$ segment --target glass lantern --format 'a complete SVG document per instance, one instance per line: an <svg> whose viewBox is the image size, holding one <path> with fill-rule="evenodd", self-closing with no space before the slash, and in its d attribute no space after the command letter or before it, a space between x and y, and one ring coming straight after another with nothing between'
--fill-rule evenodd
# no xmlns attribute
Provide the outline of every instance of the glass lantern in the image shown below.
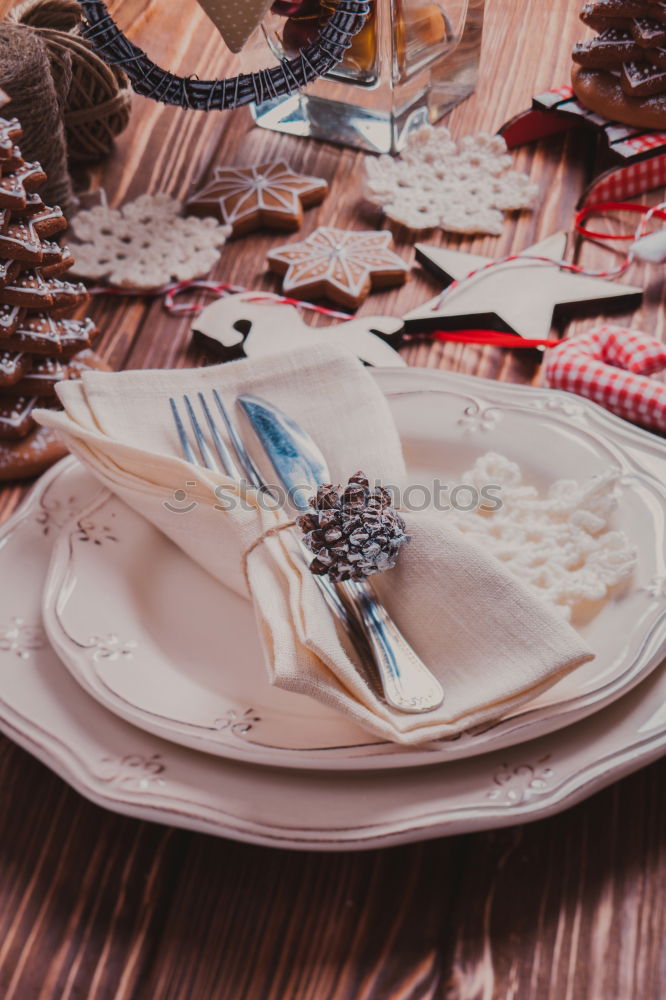
<svg viewBox="0 0 666 1000"><path fill-rule="evenodd" d="M344 62L326 77L311 84L306 92L252 106L255 122L264 128L325 140L377 153L398 153L412 128L436 121L475 90L478 72L485 0L439 0L433 4L423 0L374 0L369 18L348 51ZM261 29L262 60L266 61L266 43L276 59L291 55L315 33L320 18L329 16L336 0L305 0L291 5L296 12L291 18L269 13Z"/></svg>

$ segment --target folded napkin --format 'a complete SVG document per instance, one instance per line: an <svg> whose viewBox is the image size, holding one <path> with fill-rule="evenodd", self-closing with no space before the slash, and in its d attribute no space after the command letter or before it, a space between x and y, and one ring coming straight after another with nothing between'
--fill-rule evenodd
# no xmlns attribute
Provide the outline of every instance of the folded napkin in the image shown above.
<svg viewBox="0 0 666 1000"><path fill-rule="evenodd" d="M394 618L421 658L441 680L447 696L438 711L410 716L390 709L363 677L347 638L336 623L300 553L296 530L278 529L292 514L267 510L250 488L243 491L226 476L190 466L182 458L167 399L217 388L232 411L237 394L249 391L281 407L312 434L325 454L335 483L343 483L359 469L386 484L401 486L406 480L401 445L388 405L370 374L360 363L329 347L316 347L307 356L301 351L195 370L84 373L81 381L62 383L58 391L65 413L43 410L35 415L42 424L60 430L70 448L101 482L150 521L223 584L252 599L272 684L319 699L382 738L408 745L456 735L516 709L593 656L578 634L483 550L466 540L440 511L403 512L411 538L393 570L371 579Z"/></svg>

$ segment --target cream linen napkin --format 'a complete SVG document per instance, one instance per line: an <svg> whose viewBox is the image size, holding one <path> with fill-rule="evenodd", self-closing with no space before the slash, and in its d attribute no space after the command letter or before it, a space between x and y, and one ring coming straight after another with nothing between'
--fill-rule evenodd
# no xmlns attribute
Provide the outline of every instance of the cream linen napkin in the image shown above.
<svg viewBox="0 0 666 1000"><path fill-rule="evenodd" d="M593 656L577 633L491 558L447 524L445 512L404 513L412 543L403 548L396 569L373 579L381 596L414 648L442 682L447 696L440 710L422 715L406 715L389 709L369 687L300 554L295 531L282 530L255 542L288 515L262 509L251 489L240 505L238 486L225 476L190 466L182 460L167 398L219 389L230 408L239 392L252 392L280 406L311 433L326 455L334 482L344 482L359 469L387 484L401 485L405 476L400 441L387 403L370 374L358 362L329 347L317 347L306 356L300 351L195 370L84 373L80 382L64 382L58 389L65 413L39 410L37 420L62 432L69 447L104 485L155 525L222 583L253 600L271 683L327 703L380 737L408 745L457 734L514 710ZM191 513L171 512L176 490L186 490Z"/></svg>

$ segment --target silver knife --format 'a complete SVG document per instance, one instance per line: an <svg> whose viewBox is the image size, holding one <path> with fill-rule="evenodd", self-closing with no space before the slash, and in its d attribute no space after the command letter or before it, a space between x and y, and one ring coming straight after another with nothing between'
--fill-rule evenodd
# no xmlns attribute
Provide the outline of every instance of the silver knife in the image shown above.
<svg viewBox="0 0 666 1000"><path fill-rule="evenodd" d="M354 614L373 655L386 701L394 708L404 713L422 713L431 711L442 705L444 694L441 684L413 650L368 583L347 582L336 585ZM246 415L277 475L295 507L302 512L309 510L308 498L320 485L332 481L325 458L309 434L281 410L262 398L246 394L238 397L237 401Z"/></svg>

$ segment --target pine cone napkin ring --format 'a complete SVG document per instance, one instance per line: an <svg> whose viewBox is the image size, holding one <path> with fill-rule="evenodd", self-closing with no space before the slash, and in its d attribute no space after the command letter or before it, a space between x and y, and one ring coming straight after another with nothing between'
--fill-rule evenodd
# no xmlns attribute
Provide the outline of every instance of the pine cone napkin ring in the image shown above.
<svg viewBox="0 0 666 1000"><path fill-rule="evenodd" d="M359 471L351 478L343 491L331 484L322 484L309 502L312 510L298 517L296 523L304 533L304 544L316 556L309 567L314 575L327 575L336 582L361 581L372 575L391 569L395 566L401 547L409 541L404 520L393 506L389 491L380 486L372 488L366 475Z"/></svg>

